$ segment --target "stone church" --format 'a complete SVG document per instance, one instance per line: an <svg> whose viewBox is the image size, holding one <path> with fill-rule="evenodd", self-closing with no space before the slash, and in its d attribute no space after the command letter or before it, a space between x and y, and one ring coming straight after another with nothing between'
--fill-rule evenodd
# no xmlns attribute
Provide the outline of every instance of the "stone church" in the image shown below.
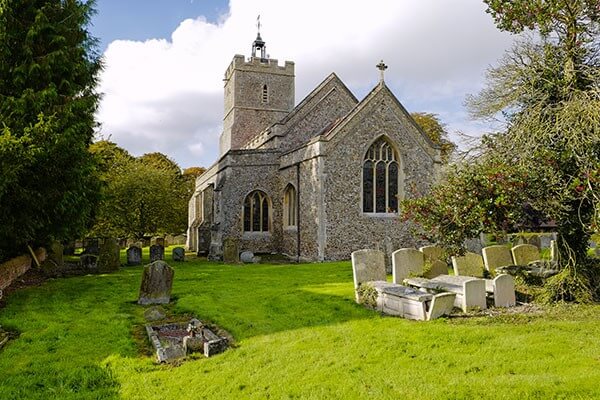
<svg viewBox="0 0 600 400"><path fill-rule="evenodd" d="M328 76L295 107L295 63L287 61L282 65L266 55L266 46L259 33L253 44L250 58L236 54L225 73L223 131L220 138L220 157L196 182L195 192L189 204L188 248L213 259L222 259L225 249L249 250L258 253L281 253L294 259L315 261L349 259L352 251L363 248L378 248L388 250L417 245L408 225L400 219L398 202L406 196L427 190L438 174L441 162L440 150L421 130L384 82L383 72L386 67L382 61L378 66L382 78L364 99L358 100L334 72Z"/></svg>

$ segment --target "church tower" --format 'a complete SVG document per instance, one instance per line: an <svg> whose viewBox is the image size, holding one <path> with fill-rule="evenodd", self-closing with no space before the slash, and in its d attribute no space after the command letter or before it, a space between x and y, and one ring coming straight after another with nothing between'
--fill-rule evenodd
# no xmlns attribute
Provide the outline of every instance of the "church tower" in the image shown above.
<svg viewBox="0 0 600 400"><path fill-rule="evenodd" d="M225 73L224 84L224 119L223 130L220 140L220 150L221 156L230 150L240 149L253 137L261 131L285 117L294 107L295 86L294 63L287 60L283 66L278 66L278 60L270 58L266 51L266 45L260 36L260 23L258 23L259 30L256 38L252 45L252 55L247 61L243 55L235 55Z"/></svg>

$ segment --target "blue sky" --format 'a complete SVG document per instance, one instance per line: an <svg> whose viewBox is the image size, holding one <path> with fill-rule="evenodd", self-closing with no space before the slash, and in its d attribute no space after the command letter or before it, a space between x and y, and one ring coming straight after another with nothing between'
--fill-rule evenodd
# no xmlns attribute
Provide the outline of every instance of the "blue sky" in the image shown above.
<svg viewBox="0 0 600 400"><path fill-rule="evenodd" d="M371 0L367 3L342 0L228 0L98 0L92 31L100 40L105 66L100 78L99 90L103 95L97 117L101 125L97 137L110 139L136 156L157 150L174 159L181 167L210 166L219 156L218 144L223 115L223 74L235 54L249 55L252 42L256 35L256 15L261 14L261 33L271 58L294 61L296 66L296 103L300 101L332 72L336 73L360 100L377 83L379 74L375 66L382 58L389 67L385 76L387 84L407 110L436 113L447 126L453 140L459 141L458 132L476 136L492 129L490 125L470 119L463 105L466 95L476 93L483 87L486 69L497 62L515 38L497 31L481 0Z"/></svg>
<svg viewBox="0 0 600 400"><path fill-rule="evenodd" d="M171 34L184 19L203 16L209 21L214 23L218 21L220 15L226 14L228 10L228 0L97 0L96 7L98 12L93 21L92 32L100 41L100 50L104 51L109 43L118 39L138 40L142 41L153 38L169 38Z"/></svg>

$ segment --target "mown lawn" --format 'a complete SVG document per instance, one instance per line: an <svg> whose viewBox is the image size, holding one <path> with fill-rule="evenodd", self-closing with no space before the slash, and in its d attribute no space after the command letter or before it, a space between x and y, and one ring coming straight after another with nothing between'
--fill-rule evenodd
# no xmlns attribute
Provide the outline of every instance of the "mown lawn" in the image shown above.
<svg viewBox="0 0 600 400"><path fill-rule="evenodd" d="M505 399L600 398L600 306L561 306L546 309L537 314L446 318L427 323L381 316L354 303L350 262L294 265L230 265L201 261L175 263L174 303L167 308L171 315L193 315L221 326L234 337L236 347L209 359L194 357L178 366L156 365L142 331L144 308L136 304L142 267L126 267L116 274L59 279L13 293L0 311L0 325L21 334L0 351L0 399L243 399L330 398Z"/></svg>

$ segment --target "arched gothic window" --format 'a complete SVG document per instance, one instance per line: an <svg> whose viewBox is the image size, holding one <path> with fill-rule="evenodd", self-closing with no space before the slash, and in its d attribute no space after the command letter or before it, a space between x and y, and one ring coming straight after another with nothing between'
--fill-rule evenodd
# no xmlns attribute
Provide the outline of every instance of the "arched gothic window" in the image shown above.
<svg viewBox="0 0 600 400"><path fill-rule="evenodd" d="M284 226L288 227L293 226L297 226L297 193L295 188L290 183L286 188L284 195Z"/></svg>
<svg viewBox="0 0 600 400"><path fill-rule="evenodd" d="M375 141L368 150L365 156L363 166L363 212L368 213L394 213L398 212L399 163L398 155L391 145L386 139L382 137Z"/></svg>
<svg viewBox="0 0 600 400"><path fill-rule="evenodd" d="M263 103L267 103L268 101L268 88L266 84L264 84L262 90L262 101Z"/></svg>
<svg viewBox="0 0 600 400"><path fill-rule="evenodd" d="M243 217L244 225L244 232L269 232L269 225L270 209L269 200L266 194L261 191L254 191L246 196L244 203Z"/></svg>

